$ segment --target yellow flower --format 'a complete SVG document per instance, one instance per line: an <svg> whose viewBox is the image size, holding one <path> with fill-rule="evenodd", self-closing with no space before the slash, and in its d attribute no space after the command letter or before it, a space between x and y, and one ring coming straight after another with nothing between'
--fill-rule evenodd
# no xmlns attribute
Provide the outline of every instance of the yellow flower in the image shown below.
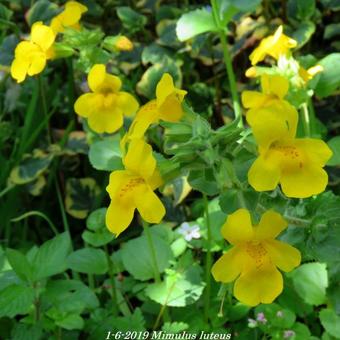
<svg viewBox="0 0 340 340"><path fill-rule="evenodd" d="M253 134L258 145L259 156L252 165L248 173L248 181L253 188L258 191L274 190L279 183L286 197L305 198L323 192L328 182L328 177L327 173L323 168L332 154L330 149L324 141L318 139L304 138L303 139L295 138L298 118L297 113L291 105L287 105L284 101L274 103L270 106L254 110L249 110L247 114L247 120L253 131Z"/></svg>
<svg viewBox="0 0 340 340"><path fill-rule="evenodd" d="M304 81L306 83L310 80L317 74L323 71L323 69L322 65L316 65L312 67L311 67L307 70L300 66L299 70L299 74L300 76Z"/></svg>
<svg viewBox="0 0 340 340"><path fill-rule="evenodd" d="M116 76L106 73L105 65L101 64L97 64L93 66L88 75L88 85L92 92L81 95L75 103L74 108L77 114L88 119L88 124L95 132L102 133L112 133L118 130L123 124L123 115L132 116L138 109L139 105L135 98L130 94L126 92L120 91L121 85L121 80Z"/></svg>
<svg viewBox="0 0 340 340"><path fill-rule="evenodd" d="M263 74L261 77L261 82L262 92L252 91L242 91L242 103L245 108L250 108L254 109L270 105L273 101L278 100L283 100L287 93L289 88L289 83L287 79L279 75L273 75Z"/></svg>
<svg viewBox="0 0 340 340"><path fill-rule="evenodd" d="M118 36L115 42L115 47L120 51L129 51L133 50L133 43L125 36Z"/></svg>
<svg viewBox="0 0 340 340"><path fill-rule="evenodd" d="M106 189L110 196L111 202L108 208L106 216L106 224L109 230L117 236L127 228L132 221L135 209L137 209L144 220L151 223L159 223L162 219L165 213L165 209L161 201L153 191L161 185L162 181L156 166L156 161L153 156L151 146L141 139L135 139L130 143L127 155L122 159L126 170L118 170L111 173L109 184Z"/></svg>
<svg viewBox="0 0 340 340"><path fill-rule="evenodd" d="M229 282L236 280L234 286L234 296L243 303L252 306L262 303L271 303L283 291L283 282L282 275L277 268L285 272L289 272L300 264L301 260L300 252L296 248L275 239L287 226L287 222L283 219L281 215L271 210L264 213L258 225L252 226L250 214L248 210L244 209L239 209L228 217L222 229L222 234L225 239L233 245L212 267L212 274L216 281Z"/></svg>
<svg viewBox="0 0 340 340"><path fill-rule="evenodd" d="M15 57L11 65L11 74L13 78L17 80L18 83L24 81L27 75L32 76L41 73L46 66L46 62L50 57L50 51L55 39L55 35L50 27L43 25L42 22L37 22L33 24L29 41L23 41L18 44L15 50Z"/></svg>
<svg viewBox="0 0 340 340"><path fill-rule="evenodd" d="M250 54L249 58L251 61L252 65L255 65L266 57L266 55L269 55L276 59L279 59L280 55L286 55L290 49L296 47L297 43L295 40L283 34L283 27L280 25L274 34L263 39L258 47Z"/></svg>
<svg viewBox="0 0 340 340"><path fill-rule="evenodd" d="M80 29L79 21L81 18L82 14L88 10L87 7L76 1L70 1L65 4L65 8L62 12L52 19L50 25L52 29L56 34L64 32L65 28L68 27L76 29Z"/></svg>
<svg viewBox="0 0 340 340"><path fill-rule="evenodd" d="M156 123L160 120L171 122L176 122L180 120L184 113L182 107L182 103L187 92L184 90L179 89L174 86L173 80L170 74L164 73L156 87L156 99L150 101L140 108L126 135L122 139L121 145L123 149L128 141L137 138L143 138L144 134L151 124Z"/></svg>

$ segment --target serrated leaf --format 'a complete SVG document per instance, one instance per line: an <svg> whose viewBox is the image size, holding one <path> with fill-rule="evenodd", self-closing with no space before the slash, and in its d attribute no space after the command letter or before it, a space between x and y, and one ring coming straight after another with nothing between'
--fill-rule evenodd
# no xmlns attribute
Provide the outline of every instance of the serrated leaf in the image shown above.
<svg viewBox="0 0 340 340"><path fill-rule="evenodd" d="M17 250L8 248L7 250L6 248L6 255L9 262L11 266L17 275L24 281L30 281L32 278L32 269L31 265L25 256Z"/></svg>
<svg viewBox="0 0 340 340"><path fill-rule="evenodd" d="M192 38L198 35L203 33L216 31L217 27L213 18L212 12L207 10L205 7L201 9L197 9L193 11L183 14L177 22L176 31L177 36L180 41L184 41Z"/></svg>
<svg viewBox="0 0 340 340"><path fill-rule="evenodd" d="M105 274L108 269L108 265L107 261L106 256L103 250L99 249L89 248L85 248L72 252L67 259L68 266L73 270L79 272L89 274Z"/></svg>
<svg viewBox="0 0 340 340"><path fill-rule="evenodd" d="M19 285L10 285L0 292L0 317L6 316L11 318L17 315L24 314L28 313L33 303L35 294L33 288L29 286Z"/></svg>
<svg viewBox="0 0 340 340"><path fill-rule="evenodd" d="M52 239L44 243L38 250L35 254L31 262L32 266L32 276L33 280L38 280L55 275L62 272L67 268L66 259L71 247L70 238L68 232L63 233L58 235Z"/></svg>

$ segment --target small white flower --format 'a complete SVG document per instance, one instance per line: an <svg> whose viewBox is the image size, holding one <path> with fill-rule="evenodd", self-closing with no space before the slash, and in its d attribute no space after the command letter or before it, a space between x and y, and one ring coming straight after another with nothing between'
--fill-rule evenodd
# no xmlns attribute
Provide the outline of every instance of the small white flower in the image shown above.
<svg viewBox="0 0 340 340"><path fill-rule="evenodd" d="M193 239L198 239L201 237L199 225L196 224L191 226L186 222L185 222L181 224L182 225L178 228L177 232L184 236L184 237L186 241L190 241Z"/></svg>

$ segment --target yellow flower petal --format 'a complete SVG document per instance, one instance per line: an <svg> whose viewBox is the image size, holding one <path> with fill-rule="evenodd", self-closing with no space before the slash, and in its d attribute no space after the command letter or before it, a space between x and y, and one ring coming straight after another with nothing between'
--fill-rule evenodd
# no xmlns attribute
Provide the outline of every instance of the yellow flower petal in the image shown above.
<svg viewBox="0 0 340 340"><path fill-rule="evenodd" d="M300 264L301 260L301 255L299 250L286 243L276 240L271 240L265 242L265 247L269 254L270 260L271 258L272 263L282 270L288 272L292 270Z"/></svg>
<svg viewBox="0 0 340 340"><path fill-rule="evenodd" d="M20 83L25 80L29 66L29 61L21 59L15 58L12 63L11 66L11 76L15 79L16 79L18 83Z"/></svg>
<svg viewBox="0 0 340 340"><path fill-rule="evenodd" d="M272 210L267 210L262 216L260 221L258 225L255 229L255 238L258 240L264 240L273 239L277 237L283 230L287 228L288 224L287 223L280 214Z"/></svg>
<svg viewBox="0 0 340 340"><path fill-rule="evenodd" d="M88 84L90 89L94 92L96 92L99 87L104 83L106 75L106 68L104 64L95 64L91 69L88 75Z"/></svg>
<svg viewBox="0 0 340 340"><path fill-rule="evenodd" d="M287 79L279 75L271 75L263 74L261 77L261 85L263 93L268 94L273 94L279 98L279 99L283 99L288 92L289 87L289 83Z"/></svg>
<svg viewBox="0 0 340 340"><path fill-rule="evenodd" d="M141 185L136 189L134 199L137 209L141 216L144 220L150 223L160 223L165 214L165 209L163 204L154 192L146 185Z"/></svg>
<svg viewBox="0 0 340 340"><path fill-rule="evenodd" d="M279 182L281 172L279 166L275 160L273 161L262 156L259 156L251 166L248 172L248 180L250 185L257 191L266 191L275 189Z"/></svg>
<svg viewBox="0 0 340 340"><path fill-rule="evenodd" d="M215 280L219 282L225 282L225 283L233 281L239 276L243 267L245 258L244 259L243 253L239 250L237 246L229 250L218 259L216 263L212 267L211 272Z"/></svg>
<svg viewBox="0 0 340 340"><path fill-rule="evenodd" d="M53 44L55 39L55 35L53 31L50 27L47 26L42 24L42 22L37 22L33 24L31 31L31 35L30 37L31 41L38 45L43 51L47 51L52 45Z"/></svg>
<svg viewBox="0 0 340 340"><path fill-rule="evenodd" d="M152 190L154 190L158 188L163 184L163 180L158 169L156 168L154 172L151 177L147 179L147 182L149 186L150 186Z"/></svg>
<svg viewBox="0 0 340 340"><path fill-rule="evenodd" d="M254 91L243 91L241 97L243 106L246 108L258 108L263 106L267 100L268 99L266 95L262 93Z"/></svg>
<svg viewBox="0 0 340 340"><path fill-rule="evenodd" d="M224 238L230 243L235 245L236 244L250 240L253 236L253 231L250 214L248 210L244 209L238 209L237 211L229 215L225 223L222 228L221 232Z"/></svg>
<svg viewBox="0 0 340 340"><path fill-rule="evenodd" d="M174 92L175 92L175 87L174 85L172 76L168 73L164 73L161 79L158 83L156 87L156 94L157 102L158 106L161 106L164 102L167 97Z"/></svg>
<svg viewBox="0 0 340 340"><path fill-rule="evenodd" d="M184 113L182 107L181 102L179 101L176 93L172 93L163 101L162 105L158 107L159 114L159 118L165 121L174 122L175 122L179 121L182 117Z"/></svg>
<svg viewBox="0 0 340 340"><path fill-rule="evenodd" d="M284 194L288 197L301 198L306 198L311 196L316 195L324 191L327 185L328 181L328 177L327 172L320 167L312 164L303 164L301 168L296 171L284 171L282 172L280 181L282 190Z"/></svg>
<svg viewBox="0 0 340 340"><path fill-rule="evenodd" d="M122 110L123 114L127 116L131 116L135 114L139 108L139 104L135 98L130 94L126 92L120 92L118 93L117 106Z"/></svg>
<svg viewBox="0 0 340 340"><path fill-rule="evenodd" d="M275 101L269 106L258 109L252 109L247 112L247 121L251 127L255 138L258 144L262 149L266 149L274 142L278 140L294 138L296 133L298 114L295 108L285 101Z"/></svg>
<svg viewBox="0 0 340 340"><path fill-rule="evenodd" d="M106 225L108 229L118 237L120 233L124 231L130 224L133 218L134 214L135 206L133 200L131 205L123 204L118 200L112 200L107 210L106 217Z"/></svg>
<svg viewBox="0 0 340 340"><path fill-rule="evenodd" d="M34 58L32 60L27 71L28 76L32 76L38 74L42 72L46 65L46 55L42 54L36 54Z"/></svg>
<svg viewBox="0 0 340 340"><path fill-rule="evenodd" d="M331 150L325 142L319 139L303 138L305 139L296 139L295 142L296 147L304 151L304 152L307 156L309 161L316 165L323 166L327 163L327 162L332 156L332 152Z"/></svg>
<svg viewBox="0 0 340 340"><path fill-rule="evenodd" d="M87 117L92 114L95 109L96 108L97 108L99 104L101 99L99 98L97 94L91 93L87 93L82 95L76 100L76 101L74 105L74 109L77 114L83 117Z"/></svg>
<svg viewBox="0 0 340 340"><path fill-rule="evenodd" d="M241 275L236 281L234 287L234 294L237 299L241 302L247 305L252 306L258 305L260 303L272 303L277 296L282 292L283 288L283 281L281 273L277 270L275 266L270 264L264 264L261 268L257 269L258 268L242 273Z"/></svg>
<svg viewBox="0 0 340 340"><path fill-rule="evenodd" d="M89 115L88 120L89 125L92 130L98 133L111 133L115 132L121 128L123 124L123 116L121 111L117 108L111 108L106 110L102 109L101 111L95 111Z"/></svg>
<svg viewBox="0 0 340 340"><path fill-rule="evenodd" d="M156 166L156 161L153 155L151 146L141 139L133 139L131 142L126 155L123 160L125 168L133 172L134 173L139 175L144 178L150 178L153 174L155 170Z"/></svg>

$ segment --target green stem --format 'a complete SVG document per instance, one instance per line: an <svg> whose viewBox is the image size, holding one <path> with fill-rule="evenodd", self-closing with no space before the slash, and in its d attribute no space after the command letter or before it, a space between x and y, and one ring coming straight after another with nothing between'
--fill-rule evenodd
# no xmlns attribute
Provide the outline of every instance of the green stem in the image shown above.
<svg viewBox="0 0 340 340"><path fill-rule="evenodd" d="M114 274L112 261L110 257L107 245L104 245L104 248L108 264L108 271L110 279L111 285L111 289L113 304L113 315L117 315L119 310L118 308L118 304L116 291L116 287Z"/></svg>
<svg viewBox="0 0 340 340"><path fill-rule="evenodd" d="M316 121L316 116L313 103L311 98L309 97L307 102L308 112L309 110L310 124L311 135L312 137L315 133L317 129L316 130L317 119Z"/></svg>
<svg viewBox="0 0 340 340"><path fill-rule="evenodd" d="M0 198L6 194L14 188L15 188L15 185L11 184L9 184L5 189L0 192Z"/></svg>
<svg viewBox="0 0 340 340"><path fill-rule="evenodd" d="M43 82L43 78L41 74L38 75L39 91L42 102L42 104L43 112L45 117L48 117L48 110L47 106L45 90ZM46 127L48 140L51 145L52 142L51 133L49 124L49 120L47 118L46 123Z"/></svg>
<svg viewBox="0 0 340 340"><path fill-rule="evenodd" d="M39 211L30 211L18 217L11 219L11 222L17 222L31 216L38 216L44 219L50 227L54 234L57 235L59 234L57 229L51 220L44 214Z"/></svg>
<svg viewBox="0 0 340 340"><path fill-rule="evenodd" d="M207 323L209 321L210 299L211 285L211 271L212 263L211 242L211 227L209 215L208 204L208 200L206 195L204 195L204 199L205 215L207 230L207 245L206 262L205 267L206 281L206 285L204 299L204 315Z"/></svg>
<svg viewBox="0 0 340 340"><path fill-rule="evenodd" d="M228 77L231 94L232 96L233 106L235 114L235 118L239 120L238 126L243 127L241 108L237 90L237 85L235 75L232 64L232 60L226 38L226 31L222 24L220 20L218 8L216 0L211 0L213 15L216 25L218 28L218 32L219 36L222 46L224 58L224 62L225 64Z"/></svg>
<svg viewBox="0 0 340 340"><path fill-rule="evenodd" d="M303 104L302 105L302 120L304 128L305 135L306 137L310 137L311 135L311 123L309 114L307 104L305 103Z"/></svg>
<svg viewBox="0 0 340 340"><path fill-rule="evenodd" d="M151 234L148 223L143 220L142 219L142 224L147 238L148 244L150 250L153 266L154 274L154 278L156 283L161 283L161 279L158 266L157 261L156 253Z"/></svg>

